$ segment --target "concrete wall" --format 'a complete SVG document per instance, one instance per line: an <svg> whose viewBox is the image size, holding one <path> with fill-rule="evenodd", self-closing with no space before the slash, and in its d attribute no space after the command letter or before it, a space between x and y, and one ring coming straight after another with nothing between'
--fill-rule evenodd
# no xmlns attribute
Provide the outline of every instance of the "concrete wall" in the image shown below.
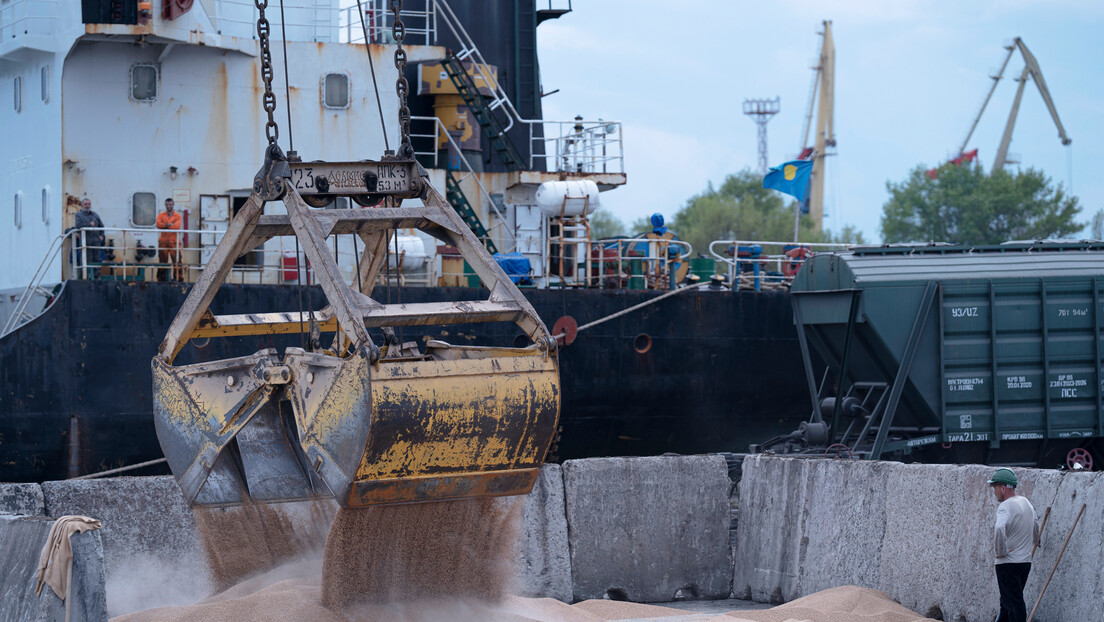
<svg viewBox="0 0 1104 622"><path fill-rule="evenodd" d="M716 455L586 459L564 462L563 471L574 600L608 597L639 602L659 602L687 598L715 599L728 597L731 562L729 555L729 482L725 458Z"/></svg>
<svg viewBox="0 0 1104 622"><path fill-rule="evenodd" d="M993 469L985 466L924 465L754 456L744 461L740 491L740 514L733 584L734 596L764 602L784 602L833 586L852 584L881 589L912 610L949 621L988 622L996 616L999 599L992 564L992 531L997 503L986 482ZM1071 473L1015 468L1021 483L1018 490L1032 501L1041 517L1047 506L1053 507L1024 595L1031 609L1083 502L1088 505L1035 617L1038 622L1099 619L1104 603L1104 486L1104 473Z"/></svg>
<svg viewBox="0 0 1104 622"><path fill-rule="evenodd" d="M731 559L729 544L729 482L725 460L718 456L668 456L664 457L592 459L545 465L533 491L524 500L515 568L515 592L530 597L550 597L565 601L611 596L641 602L664 601L679 598L725 598L730 593ZM103 528L96 537L102 544L108 609L113 616L144 608L193 602L209 594L230 575L252 570L235 566L236 561L246 557L258 563L278 563L279 550L268 556L256 554L260 544L240 530L270 523L288 531L284 540L322 541L333 515L310 505L276 504L262 508L273 516L249 517L249 507L193 513L186 505L173 478L165 476L58 481L41 484L0 485L0 511L32 511L49 515L82 514L101 519ZM234 546L248 546L250 555L239 555ZM200 532L219 534L213 539L203 537ZM203 546L214 542L214 555Z"/></svg>
<svg viewBox="0 0 1104 622"><path fill-rule="evenodd" d="M127 477L47 482L42 484L47 515L85 514L102 520L103 547L107 573L107 601L112 617L145 608L190 604L210 594L219 587L253 573L269 569L290 557L308 553L314 548L320 552L337 504L327 501L320 504L302 502L201 510L193 514L172 476Z"/></svg>
<svg viewBox="0 0 1104 622"><path fill-rule="evenodd" d="M211 592L210 579L197 537L195 520L172 476L157 477L126 477L46 482L42 484L47 516L82 514L101 520L106 577L107 601L111 615L115 616L149 606L181 605L196 601Z"/></svg>
<svg viewBox="0 0 1104 622"><path fill-rule="evenodd" d="M572 601L572 585L571 564L568 549L568 530L566 518L562 470L559 464L548 464L543 467L534 488L524 501L517 556L515 563L515 580L514 593L529 597L549 597L568 602Z"/></svg>
<svg viewBox="0 0 1104 622"><path fill-rule="evenodd" d="M0 513L6 513L33 516L40 516L45 514L43 493L40 485L36 483L0 483Z"/></svg>
<svg viewBox="0 0 1104 622"><path fill-rule="evenodd" d="M65 604L49 586L44 586L40 596L34 593L37 582L37 567L41 551L54 521L48 518L0 514L0 615L0 619L24 622L60 622L65 620ZM70 584L70 622L107 622L107 610L104 595L104 561L100 531L89 531L71 536L73 556L72 580Z"/></svg>

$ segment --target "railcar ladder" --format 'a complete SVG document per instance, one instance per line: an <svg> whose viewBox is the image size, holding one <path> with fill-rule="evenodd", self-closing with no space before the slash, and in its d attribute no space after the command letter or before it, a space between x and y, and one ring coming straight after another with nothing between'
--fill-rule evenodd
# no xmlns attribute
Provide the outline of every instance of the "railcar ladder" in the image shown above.
<svg viewBox="0 0 1104 622"><path fill-rule="evenodd" d="M505 128L485 101L459 57L450 50L443 61L443 66L450 79L490 142L492 149L509 171L518 171L524 168L523 158L506 133ZM494 89L495 85L488 84L487 87Z"/></svg>
<svg viewBox="0 0 1104 622"><path fill-rule="evenodd" d="M497 247L491 238L488 231L476 213L460 187L459 180L453 175L452 171L446 169L446 198L467 225L492 255L498 253Z"/></svg>

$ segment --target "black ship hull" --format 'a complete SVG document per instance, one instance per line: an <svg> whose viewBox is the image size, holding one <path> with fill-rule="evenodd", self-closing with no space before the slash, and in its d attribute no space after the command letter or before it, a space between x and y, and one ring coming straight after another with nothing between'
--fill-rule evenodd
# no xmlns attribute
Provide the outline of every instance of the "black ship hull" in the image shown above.
<svg viewBox="0 0 1104 622"><path fill-rule="evenodd" d="M554 457L561 459L617 455L746 451L748 445L792 430L808 415L810 400L800 365L800 353L788 294L698 290L680 294L580 333L574 344L561 348L562 431ZM96 472L162 457L152 421L150 361L187 291L187 285L90 281L69 281L53 306L39 317L0 341L0 481L40 481ZM570 315L581 325L657 296L660 292L613 290L529 290L524 292L549 327L561 316ZM211 307L220 314L299 309L300 289L290 285L224 285ZM517 326L502 324L481 324L405 329L400 336L408 341L436 338L458 344L509 345L524 339ZM277 337L212 339L206 344L188 343L175 363L185 364L251 353L262 348L300 346L299 335ZM486 293L470 288L396 288L376 290L377 300L420 302L485 298ZM326 301L318 288L303 288L304 303L320 310Z"/></svg>

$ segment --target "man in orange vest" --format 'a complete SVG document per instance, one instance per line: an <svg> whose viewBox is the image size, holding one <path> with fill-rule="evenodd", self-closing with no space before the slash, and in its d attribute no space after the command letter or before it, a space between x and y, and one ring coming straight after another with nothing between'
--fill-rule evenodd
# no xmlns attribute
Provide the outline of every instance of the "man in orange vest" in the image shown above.
<svg viewBox="0 0 1104 622"><path fill-rule="evenodd" d="M156 228L163 230L159 237L159 245L158 261L163 264L172 263L172 281L184 281L184 274L180 252L178 234L171 231L182 229L182 219L180 213L174 211L174 202L172 198L165 198L165 211L158 215L156 221ZM158 270L158 281L164 281L167 270L163 268Z"/></svg>

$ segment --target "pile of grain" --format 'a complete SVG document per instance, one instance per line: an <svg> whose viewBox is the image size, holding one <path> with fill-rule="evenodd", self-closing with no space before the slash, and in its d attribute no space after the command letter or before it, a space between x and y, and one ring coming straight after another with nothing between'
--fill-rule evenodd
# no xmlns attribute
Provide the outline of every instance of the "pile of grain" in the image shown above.
<svg viewBox="0 0 1104 622"><path fill-rule="evenodd" d="M521 509L520 499L511 497L498 499L488 498L338 510L326 542L322 578L322 604L338 610L360 603L380 603L446 599L468 599L496 602L508 592Z"/></svg>
<svg viewBox="0 0 1104 622"><path fill-rule="evenodd" d="M431 599L414 602L395 602L356 605L338 614L320 604L321 588L317 575L283 578L294 571L310 572L306 565L284 567L247 581L224 593L192 606L156 609L115 618L111 622L237 622L241 620L265 620L269 622L299 622L305 620L324 622L491 622L597 622L632 619L680 620L691 614L686 611L653 605L603 600L585 601L571 605L549 598L532 599L508 595L495 603L470 599ZM738 611L710 618L709 622L931 622L889 599L883 592L847 585L823 591L768 610Z"/></svg>
<svg viewBox="0 0 1104 622"><path fill-rule="evenodd" d="M852 585L827 589L767 610L733 612L714 618L712 622L924 622L930 620L897 603L882 591Z"/></svg>

